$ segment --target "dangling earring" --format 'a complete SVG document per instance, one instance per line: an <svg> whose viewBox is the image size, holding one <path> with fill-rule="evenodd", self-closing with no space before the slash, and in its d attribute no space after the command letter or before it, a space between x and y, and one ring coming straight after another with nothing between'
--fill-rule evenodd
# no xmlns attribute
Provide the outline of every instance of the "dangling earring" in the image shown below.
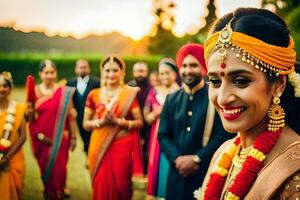
<svg viewBox="0 0 300 200"><path fill-rule="evenodd" d="M285 126L285 122L284 117L285 119L285 113L283 108L279 105L280 101L280 98L276 95L273 100L273 104L270 107L268 112L269 120L268 126L268 130L272 132L275 132L281 128L282 128Z"/></svg>

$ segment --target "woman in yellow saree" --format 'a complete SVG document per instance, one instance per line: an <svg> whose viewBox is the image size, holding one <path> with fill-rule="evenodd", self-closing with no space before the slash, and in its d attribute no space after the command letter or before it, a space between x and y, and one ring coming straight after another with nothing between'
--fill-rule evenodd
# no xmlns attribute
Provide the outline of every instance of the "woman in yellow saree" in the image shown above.
<svg viewBox="0 0 300 200"><path fill-rule="evenodd" d="M0 200L17 200L22 198L22 194L24 186L24 180L25 168L24 157L23 152L21 148L26 138L26 123L24 117L26 106L25 104L18 103L10 99L10 95L13 85L13 81L11 76L9 72L2 72L0 75L0 191Z"/></svg>
<svg viewBox="0 0 300 200"><path fill-rule="evenodd" d="M100 66L101 68L102 87L99 89L95 89L90 92L87 99L83 125L86 130L92 130L92 134L88 154L93 190L92 199L97 200L102 200L106 199L115 200L128 200L132 198L131 179L133 174L138 175L142 175L142 163L139 142L138 130L143 125L141 112L139 108L136 96L138 89L127 86L123 84L123 78L125 74L125 63L119 58L111 56L105 59Z"/></svg>

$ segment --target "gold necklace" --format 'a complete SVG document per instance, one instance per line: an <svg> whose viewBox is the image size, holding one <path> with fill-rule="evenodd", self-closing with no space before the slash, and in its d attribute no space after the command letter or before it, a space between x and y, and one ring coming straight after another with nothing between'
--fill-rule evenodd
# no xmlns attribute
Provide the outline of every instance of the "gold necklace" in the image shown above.
<svg viewBox="0 0 300 200"><path fill-rule="evenodd" d="M247 157L247 156L250 151L252 147L251 145L250 147L244 148L241 149L239 153L236 154L232 161L232 168L229 175L228 182L226 185L228 186L232 185L236 178L237 174L241 171L243 164L245 161ZM227 187L226 190L224 197L226 197L223 199L227 199L228 191L229 187Z"/></svg>
<svg viewBox="0 0 300 200"><path fill-rule="evenodd" d="M106 109L110 110L114 103L115 102L116 102L119 96L120 91L120 87L119 87L116 89L112 91L107 89L106 87L103 87L103 91L100 94L100 98L102 102L104 102Z"/></svg>

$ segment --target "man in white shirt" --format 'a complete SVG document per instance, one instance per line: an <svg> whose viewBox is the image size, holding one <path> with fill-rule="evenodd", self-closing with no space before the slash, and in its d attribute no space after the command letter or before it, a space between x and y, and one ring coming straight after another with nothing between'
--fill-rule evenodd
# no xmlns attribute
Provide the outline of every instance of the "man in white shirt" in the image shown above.
<svg viewBox="0 0 300 200"><path fill-rule="evenodd" d="M80 133L82 139L84 144L84 150L87 154L90 138L91 133L84 130L82 126L83 117L84 113L84 109L87 96L90 91L95 88L99 88L100 86L100 81L96 78L91 76L90 73L90 68L89 63L87 60L83 59L79 59L76 63L75 69L75 73L77 76L68 81L66 85L77 88L73 97L74 106L77 111L78 115L77 117L77 121Z"/></svg>

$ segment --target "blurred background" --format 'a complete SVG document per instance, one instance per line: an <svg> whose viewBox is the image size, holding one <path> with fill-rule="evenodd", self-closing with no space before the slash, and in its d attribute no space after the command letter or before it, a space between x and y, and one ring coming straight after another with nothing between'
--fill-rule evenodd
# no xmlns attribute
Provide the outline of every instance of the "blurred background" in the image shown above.
<svg viewBox="0 0 300 200"><path fill-rule="evenodd" d="M213 20L239 7L256 7L269 9L283 17L286 21L295 40L298 56L300 49L300 0L176 0L91 0L87 1L79 0L12 0L8 1L0 0L0 71L5 70L11 71L14 77L16 85L24 85L25 75L30 73L37 77L37 65L41 59L53 59L59 70L59 78L68 78L73 75L74 61L79 58L87 58L91 63L93 75L99 75L98 67L102 57L109 54L119 54L124 58L127 64L127 80L131 79L131 65L138 60L146 61L151 69L156 68L159 59L165 56L175 57L176 50L183 44L189 42L196 42L203 43Z"/></svg>

